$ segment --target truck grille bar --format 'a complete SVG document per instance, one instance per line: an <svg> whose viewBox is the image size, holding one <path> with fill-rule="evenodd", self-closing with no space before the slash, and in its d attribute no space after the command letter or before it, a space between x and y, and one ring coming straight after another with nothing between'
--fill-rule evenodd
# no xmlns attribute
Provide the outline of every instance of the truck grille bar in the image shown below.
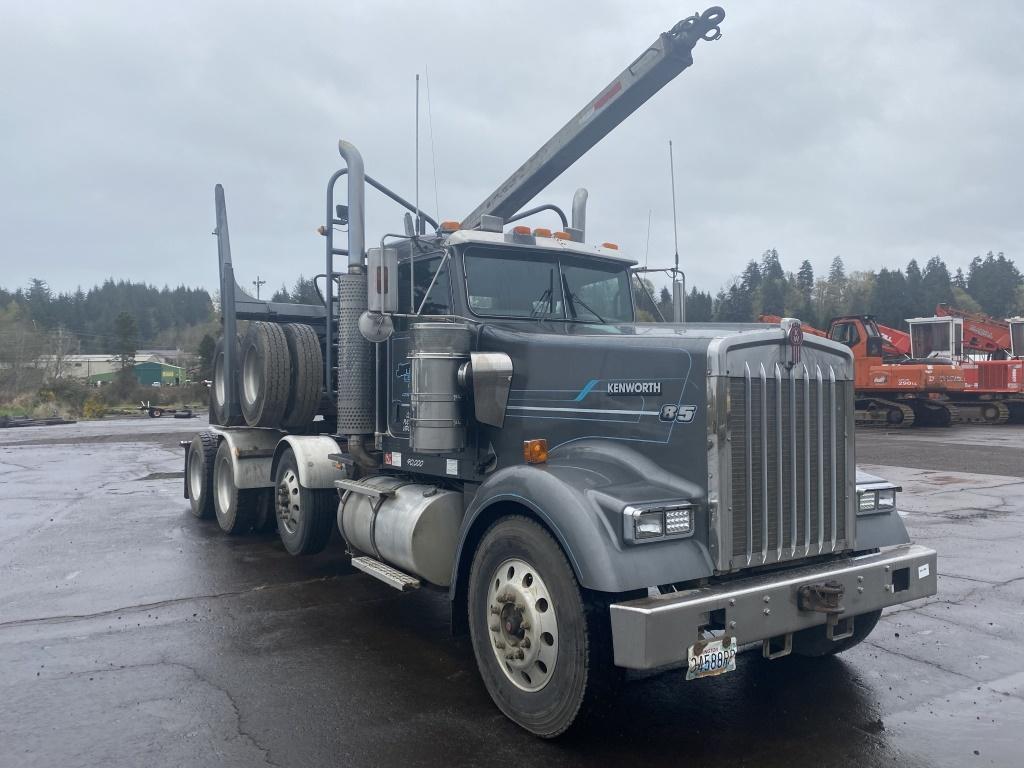
<svg viewBox="0 0 1024 768"><path fill-rule="evenodd" d="M838 379L834 366L819 363L799 364L786 371L780 362L763 363L743 364L742 375L728 378L728 401L726 417L731 484L730 492L731 534L724 543L732 548L720 560L727 569L744 568L846 550L853 534L850 465L846 417L852 404L852 382Z"/></svg>

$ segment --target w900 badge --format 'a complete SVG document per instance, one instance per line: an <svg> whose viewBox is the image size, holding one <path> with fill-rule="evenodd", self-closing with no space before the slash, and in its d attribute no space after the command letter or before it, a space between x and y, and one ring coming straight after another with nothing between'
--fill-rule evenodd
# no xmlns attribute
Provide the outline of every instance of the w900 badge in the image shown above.
<svg viewBox="0 0 1024 768"><path fill-rule="evenodd" d="M659 420L665 422L689 423L693 421L697 409L696 405L665 404L661 407L659 415Z"/></svg>

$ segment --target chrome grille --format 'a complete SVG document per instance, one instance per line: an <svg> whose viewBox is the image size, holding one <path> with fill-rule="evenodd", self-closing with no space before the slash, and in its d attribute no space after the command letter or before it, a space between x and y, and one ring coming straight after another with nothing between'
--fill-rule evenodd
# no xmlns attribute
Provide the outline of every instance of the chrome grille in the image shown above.
<svg viewBox="0 0 1024 768"><path fill-rule="evenodd" d="M848 454L847 416L852 406L852 382L838 379L832 366L798 364L788 371L781 364L745 363L741 375L728 378L727 428L729 441L731 534L724 543L732 545L728 568L737 569L845 550L852 531L851 458Z"/></svg>

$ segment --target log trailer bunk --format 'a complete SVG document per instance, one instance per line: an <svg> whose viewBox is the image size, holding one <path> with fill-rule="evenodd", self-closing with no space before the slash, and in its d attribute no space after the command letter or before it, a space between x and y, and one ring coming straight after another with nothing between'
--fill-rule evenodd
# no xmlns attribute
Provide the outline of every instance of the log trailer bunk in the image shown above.
<svg viewBox="0 0 1024 768"><path fill-rule="evenodd" d="M962 392L965 384L962 370L950 361L924 360L901 355L900 345L904 343L902 332L887 328L889 339L885 338L872 315L849 315L833 318L827 332L803 324L804 332L837 341L850 349L855 359L856 424L896 427L927 426L949 426L969 419L952 400ZM761 315L761 322L778 322L782 319L771 315Z"/></svg>
<svg viewBox="0 0 1024 768"><path fill-rule="evenodd" d="M520 208L683 69L699 39L717 40L724 12L716 6L666 31L464 221L436 223L367 173L353 144L338 142L346 166L332 176L327 190L323 307L259 302L238 288L232 266L223 189L215 192L225 338L216 360L212 426L187 444L184 488L195 517L212 517L230 535L276 525L285 549L297 555L322 550L336 524L355 567L397 589L436 588L449 592L454 630L469 633L483 683L500 711L534 734L553 738L592 708L613 701L612 686L621 671L685 664L690 679L734 670L738 648L758 648L766 658L831 655L858 644L873 630L883 608L936 593L936 553L909 543L892 484L857 473L854 463L853 360L846 346L802 335L795 319L772 325L637 324L630 286L632 263L611 244L587 245L584 190L574 197L571 224L557 207ZM406 210L405 232L365 248L364 186L370 185ZM563 219L559 232L508 225L543 209ZM347 203L335 204L334 186L345 178ZM334 245L335 227L348 226L345 248ZM334 256L346 257L347 270L334 271ZM249 321L239 342L236 321Z"/></svg>

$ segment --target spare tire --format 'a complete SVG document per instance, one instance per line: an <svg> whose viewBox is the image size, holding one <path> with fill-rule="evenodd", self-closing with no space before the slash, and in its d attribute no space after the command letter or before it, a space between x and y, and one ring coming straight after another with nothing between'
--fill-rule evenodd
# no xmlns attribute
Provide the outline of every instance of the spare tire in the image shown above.
<svg viewBox="0 0 1024 768"><path fill-rule="evenodd" d="M230 385L236 394L236 407L233 413L228 413L225 405L226 401L228 383L225 379L224 364L224 341L223 337L217 341L213 358L213 381L209 392L210 404L209 412L211 424L226 426L236 426L244 423L241 414L237 407L238 379L237 373L241 368L241 347L236 336L233 357L236 375Z"/></svg>
<svg viewBox="0 0 1024 768"><path fill-rule="evenodd" d="M280 325L264 322L252 322L242 342L242 349L239 387L241 410L247 424L251 427L280 427L288 401L288 394L291 375L291 366L286 339Z"/></svg>
<svg viewBox="0 0 1024 768"><path fill-rule="evenodd" d="M323 373L323 357L318 336L311 326L299 323L289 323L282 326L286 340L291 364L291 372L288 402L282 422L283 428L290 431L303 431L308 428L316 414L320 402Z"/></svg>

